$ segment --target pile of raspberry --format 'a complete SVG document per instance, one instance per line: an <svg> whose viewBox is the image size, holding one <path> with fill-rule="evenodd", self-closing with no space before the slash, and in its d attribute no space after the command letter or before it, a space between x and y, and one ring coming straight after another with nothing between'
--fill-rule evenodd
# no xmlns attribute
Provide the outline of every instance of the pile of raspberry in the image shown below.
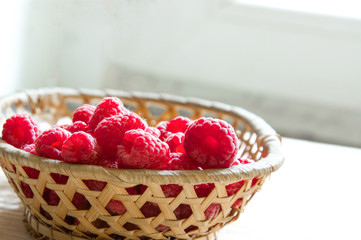
<svg viewBox="0 0 361 240"><path fill-rule="evenodd" d="M85 104L75 110L72 119L72 124L54 126L42 132L38 125L31 116L24 114L17 114L7 119L3 126L2 139L13 146L33 154L70 163L97 165L109 168L126 169L183 170L198 170L220 168L227 168L235 165L252 163L251 160L239 158L237 154L239 147L238 138L232 126L223 120L203 117L195 120L180 116L165 122L161 122L155 127L148 126L147 122L135 113L126 109L120 99L113 97L106 97L96 106ZM140 210L146 218L157 216L161 211L156 203L146 202ZM111 215L120 215L126 212L124 205L119 200L110 200L106 208ZM216 188L212 182L193 186L198 197L205 198ZM165 197L175 197L183 191L182 186L175 184L161 185ZM86 197L77 192L71 201L78 210L90 209L90 205ZM55 191L45 188L43 197L49 205L56 205L61 201ZM190 206L182 203L174 212L177 219L188 218L192 213ZM206 219L216 218L221 209L220 204L213 203L204 212ZM95 191L102 191L107 183L94 180L83 180L89 189ZM235 194L244 186L245 181L240 181L226 186L228 197ZM143 194L149 188L143 184L126 189L129 195ZM51 176L57 184L67 184L68 176L52 173ZM29 167L23 167L29 178L37 179L40 171ZM32 198L34 194L28 184L21 182L22 191L26 197ZM238 208L242 203L242 199L238 199L231 208ZM160 231L167 231L167 227L160 225L156 228ZM51 219L51 216L42 210L45 217ZM73 224L78 224L77 220L69 218ZM252 185L256 184L258 179L254 179Z"/></svg>

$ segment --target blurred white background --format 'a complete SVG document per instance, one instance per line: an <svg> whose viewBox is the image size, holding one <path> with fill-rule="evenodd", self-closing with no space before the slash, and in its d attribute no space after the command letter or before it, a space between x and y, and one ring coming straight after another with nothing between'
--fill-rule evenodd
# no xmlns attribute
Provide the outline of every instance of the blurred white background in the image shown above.
<svg viewBox="0 0 361 240"><path fill-rule="evenodd" d="M21 1L0 1L0 76L1 82L0 95L9 94L20 89L58 86L92 88L110 88L128 90L163 92L216 100L243 107L261 116L284 136L356 146L361 146L361 65L361 12L357 1L326 1L322 0L292 1L276 0L272 1L256 0L152 0L148 1L132 0L33 0Z"/></svg>

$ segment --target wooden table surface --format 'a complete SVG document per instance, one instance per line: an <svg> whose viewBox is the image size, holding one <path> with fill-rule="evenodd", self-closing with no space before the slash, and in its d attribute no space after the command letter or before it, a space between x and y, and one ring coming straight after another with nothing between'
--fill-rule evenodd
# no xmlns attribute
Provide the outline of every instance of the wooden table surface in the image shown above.
<svg viewBox="0 0 361 240"><path fill-rule="evenodd" d="M361 239L361 233L359 229L361 222L361 189L360 185L361 157L361 149L284 138L283 143L283 149L286 159L284 165L268 179L261 191L257 193L238 220L221 230L219 239L228 240L244 239L253 240L275 239L279 240L340 239ZM14 239L19 240L28 240L32 239L27 233L22 223L23 213L23 208L1 171L0 176L0 240Z"/></svg>

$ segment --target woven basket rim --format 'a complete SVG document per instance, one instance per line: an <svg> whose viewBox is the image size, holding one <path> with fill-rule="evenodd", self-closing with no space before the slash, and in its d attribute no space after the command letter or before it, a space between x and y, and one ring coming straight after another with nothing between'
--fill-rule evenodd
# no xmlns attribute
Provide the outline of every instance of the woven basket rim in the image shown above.
<svg viewBox="0 0 361 240"><path fill-rule="evenodd" d="M279 136L272 127L261 118L254 114L242 108L214 101L210 101L196 98L187 98L169 94L142 92L128 92L117 90L103 89L105 90L82 89L60 88L42 88L35 90L28 90L9 95L0 99L0 107L1 109L8 104L16 100L29 101L34 101L34 95L39 97L53 95L75 96L86 95L102 98L108 96L113 96L121 98L140 98L153 101L165 101L171 104L178 104L191 105L211 110L215 109L237 117L242 118L248 122L258 136L258 142L263 144L264 149L268 151L268 155L256 162L245 165L239 165L224 169L209 169L200 171L196 170L180 170L176 171L164 170L130 169L112 169L99 166L74 164L64 162L33 155L22 150L14 147L0 139L0 157L11 158L14 162L24 165L32 167L39 170L63 174L76 177L82 176L82 179L94 179L102 181L117 181L130 186L143 183L156 182L160 184L168 184L187 183L194 184L212 182L217 182L225 184L245 179L250 179L257 177L266 176L280 168L284 160L281 150L281 141Z"/></svg>

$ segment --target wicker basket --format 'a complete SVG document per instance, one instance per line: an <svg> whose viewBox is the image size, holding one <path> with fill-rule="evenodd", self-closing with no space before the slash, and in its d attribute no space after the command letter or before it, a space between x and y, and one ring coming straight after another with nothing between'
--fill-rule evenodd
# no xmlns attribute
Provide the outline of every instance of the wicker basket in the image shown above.
<svg viewBox="0 0 361 240"><path fill-rule="evenodd" d="M30 113L37 121L46 121L53 125L62 117L70 116L76 107L86 103L95 105L105 96L115 96L120 98L126 106L154 125L163 120L168 120L180 114L194 119L203 116L211 116L226 120L234 126L241 142L240 149L241 155L255 160L255 163L223 169L214 169L199 171L172 171L107 169L97 166L70 164L29 154L10 145L1 140L0 145L0 164L14 190L25 206L25 221L29 231L35 238L56 239L192 239L216 239L218 231L225 225L237 219L247 203L260 188L268 176L283 164L280 139L273 129L259 117L240 108L219 103L190 98L186 98L163 94L128 92L109 90L88 90L53 88L26 91L0 99L0 131L6 118L16 113ZM104 208L111 199L121 200L127 211L123 214L113 216ZM156 203L162 212L157 217L145 218L140 209L146 202ZM193 186L201 183L214 183L215 187L208 197L198 199ZM164 184L179 184L184 188L177 197L169 198L165 197L160 186ZM76 192L84 195L92 206L87 210L77 210L71 201ZM189 218L177 220L173 211L181 204L188 204L191 208L193 213ZM61 199L57 206L48 205L42 196L45 188L54 190ZM85 178L107 182L107 186L101 191L91 191L84 183ZM206 220L204 210L213 203L220 204L222 209L215 218ZM232 196L227 196L225 185L245 179L245 183L237 193ZM140 185L149 186L142 195L129 195L125 188ZM70 176L66 184L56 184L50 173L55 173ZM41 170L38 179L30 179L23 168L25 166ZM33 198L26 198L20 185L24 183L28 184L34 194ZM106 227L99 228L93 223L97 221L106 222ZM233 203L241 198L242 202L240 207L232 209ZM73 225L65 220L71 216L79 222ZM162 232L156 229L161 223L166 230ZM252 183L253 178L257 179L256 184ZM44 210L49 214L44 217ZM133 228L126 227L129 223Z"/></svg>

